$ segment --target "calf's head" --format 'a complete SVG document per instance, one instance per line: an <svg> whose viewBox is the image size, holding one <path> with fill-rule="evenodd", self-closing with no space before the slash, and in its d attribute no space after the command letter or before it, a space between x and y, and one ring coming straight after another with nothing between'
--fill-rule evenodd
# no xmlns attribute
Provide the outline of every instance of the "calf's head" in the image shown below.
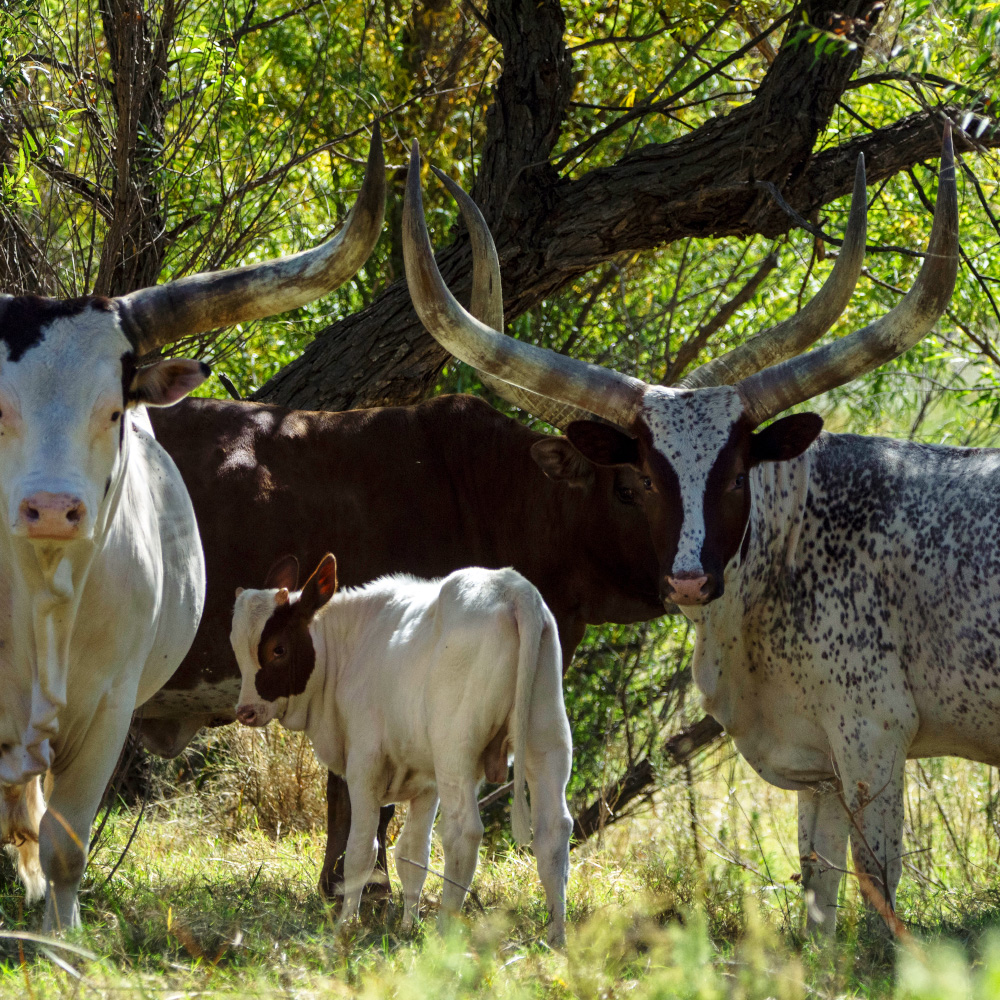
<svg viewBox="0 0 1000 1000"><path fill-rule="evenodd" d="M304 693L315 673L316 655L313 637L309 628L318 610L328 602L337 589L336 561L332 554L326 554L302 589L297 590L298 564L293 555L281 560L271 569L263 590L238 590L230 639L241 671L241 690L236 713L237 720L248 726L264 726L275 718L283 718L288 708L289 699Z"/></svg>
<svg viewBox="0 0 1000 1000"><path fill-rule="evenodd" d="M801 454L818 435L823 422L814 414L791 415L757 432L757 428L786 409L860 376L899 355L929 331L951 298L957 269L957 199L950 130L946 125L935 214L927 255L913 288L895 308L876 321L827 346L800 353L826 331L846 305L862 266L866 236L864 161L859 159L848 229L839 258L823 288L799 314L693 373L678 389L659 386L506 337L464 310L445 285L435 263L423 216L418 151L414 142L404 210L403 250L409 288L420 320L443 347L470 365L538 396L573 406L601 418L570 421L565 432L575 448L594 464L631 469L642 483L642 501L659 564L660 596L665 604L702 605L722 595L724 569L740 549L748 527L751 502L748 472L760 462L787 460Z"/></svg>

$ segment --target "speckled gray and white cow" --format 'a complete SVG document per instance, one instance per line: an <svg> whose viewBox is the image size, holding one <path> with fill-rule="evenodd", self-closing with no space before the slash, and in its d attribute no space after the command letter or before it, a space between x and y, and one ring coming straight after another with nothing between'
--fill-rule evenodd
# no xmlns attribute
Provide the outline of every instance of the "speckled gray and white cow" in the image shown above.
<svg viewBox="0 0 1000 1000"><path fill-rule="evenodd" d="M570 441L595 464L632 465L644 475L644 505L660 564L662 600L677 603L696 625L694 675L707 709L721 722L752 765L770 782L799 791L804 882L814 898L809 921L833 930L838 882L850 835L855 867L891 906L901 870L903 767L907 756L954 754L1000 763L1000 628L996 610L998 534L994 509L1000 485L1000 456L849 436L818 436L823 422L815 414L795 414L753 431L776 414L877 367L902 353L930 330L950 299L957 270L957 202L950 130L946 124L937 207L926 260L910 293L885 317L827 346L799 355L804 346L773 330L755 346L702 367L681 389L655 386L500 336L465 313L448 291L433 263L423 217L414 149L404 220L404 250L411 292L424 325L454 355L505 380L599 415L605 422L575 421L566 428ZM860 163L846 245L864 246L863 169ZM772 365L749 375L744 364L751 355Z"/></svg>
<svg viewBox="0 0 1000 1000"><path fill-rule="evenodd" d="M376 134L363 190L347 224L335 238L312 251L239 269L193 276L110 299L92 296L71 300L0 296L0 736L0 836L15 853L29 899L46 894L45 928L60 929L79 924L78 888L86 862L91 825L136 708L152 696L180 664L192 642L204 604L205 572L194 511L177 467L155 440L144 408L173 404L206 379L209 367L196 360L142 360L184 336L294 308L325 293L350 276L367 257L381 229L384 181L380 142ZM40 777L47 772L49 799L44 802Z"/></svg>

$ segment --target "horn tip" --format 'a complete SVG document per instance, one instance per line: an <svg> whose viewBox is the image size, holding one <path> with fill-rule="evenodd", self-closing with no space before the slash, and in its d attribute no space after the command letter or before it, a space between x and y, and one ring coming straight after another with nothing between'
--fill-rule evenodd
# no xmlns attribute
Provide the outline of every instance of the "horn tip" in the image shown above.
<svg viewBox="0 0 1000 1000"><path fill-rule="evenodd" d="M952 128L950 120L946 118L944 122L942 141L942 171L948 166L953 166L954 154L954 150Z"/></svg>

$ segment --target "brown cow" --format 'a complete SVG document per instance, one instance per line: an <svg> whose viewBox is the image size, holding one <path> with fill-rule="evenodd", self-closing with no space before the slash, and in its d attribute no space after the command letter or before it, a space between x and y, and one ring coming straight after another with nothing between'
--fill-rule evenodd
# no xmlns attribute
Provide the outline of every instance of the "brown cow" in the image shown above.
<svg viewBox="0 0 1000 1000"><path fill-rule="evenodd" d="M390 572L439 578L466 566L514 567L537 587L557 620L564 661L567 665L588 624L639 622L662 616L657 560L643 506L643 474L629 467L610 469L592 464L563 437L534 432L470 396L444 396L411 406L331 413L298 411L247 402L191 400L151 414L157 437L178 465L192 498L204 543L208 584L205 613L190 654L172 679L145 707L140 727L146 745L162 755L178 754L201 726L232 721L240 675L227 639L234 589L263 580L275 560L288 553L313 566L328 549L336 550L346 574L341 584L353 587ZM849 299L864 259L864 219L855 213L844 249L824 287L796 317L714 363L755 367L761 363L760 347L776 334L791 351L824 332ZM496 252L482 216L461 189L446 181L460 204L474 246L472 313L502 329L502 300ZM320 888L331 895L349 827L350 806L344 783L332 775L328 784L329 838ZM559 425L583 413L491 381L492 387Z"/></svg>

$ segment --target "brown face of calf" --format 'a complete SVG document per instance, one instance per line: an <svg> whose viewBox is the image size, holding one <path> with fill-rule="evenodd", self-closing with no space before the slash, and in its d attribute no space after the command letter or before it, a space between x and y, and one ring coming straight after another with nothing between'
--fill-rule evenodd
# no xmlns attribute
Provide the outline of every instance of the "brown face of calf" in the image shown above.
<svg viewBox="0 0 1000 1000"><path fill-rule="evenodd" d="M289 593L297 588L298 564L294 557L287 557L275 565L268 575L266 589L278 588L278 604L265 625L258 646L257 655L260 668L255 677L255 687L261 698L269 702L303 693L315 666L315 651L308 627L317 611L330 600L337 588L336 561L333 555L328 553L323 558L296 598L291 598Z"/></svg>

